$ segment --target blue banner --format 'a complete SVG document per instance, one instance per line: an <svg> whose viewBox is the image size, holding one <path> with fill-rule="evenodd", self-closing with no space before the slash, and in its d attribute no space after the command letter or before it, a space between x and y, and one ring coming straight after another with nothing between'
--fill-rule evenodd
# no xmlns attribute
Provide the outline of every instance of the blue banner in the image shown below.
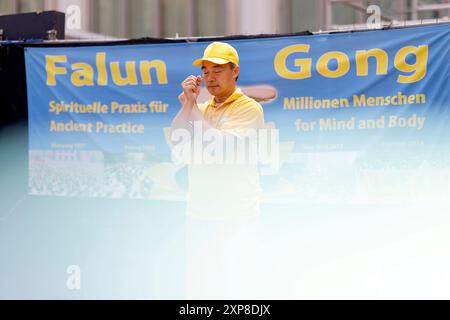
<svg viewBox="0 0 450 320"><path fill-rule="evenodd" d="M381 201L447 199L449 195L449 66L450 24L398 29L302 36L262 38L226 41L239 51L241 71L238 84L246 94L260 102L263 107L266 124L279 130L279 164L276 171L262 176L264 200L268 202L374 202ZM187 186L186 168L172 162L168 133L172 120L181 107L177 97L181 92L180 84L188 75L200 75L202 71L191 63L202 56L208 42L75 47L28 47L25 54L28 92L30 167L30 194L45 195L184 200ZM203 89L198 102L204 102L210 98Z"/></svg>

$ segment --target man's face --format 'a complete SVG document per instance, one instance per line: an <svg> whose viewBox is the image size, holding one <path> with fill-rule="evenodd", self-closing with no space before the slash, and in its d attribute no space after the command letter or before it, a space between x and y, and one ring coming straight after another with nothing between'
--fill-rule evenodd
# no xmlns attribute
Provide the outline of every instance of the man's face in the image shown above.
<svg viewBox="0 0 450 320"><path fill-rule="evenodd" d="M239 65L232 69L230 64L226 64L222 65L213 63L208 61L204 61L202 65L202 75L205 82L206 87L210 94L216 97L226 96L235 91L236 84L236 80L235 80L239 73Z"/></svg>

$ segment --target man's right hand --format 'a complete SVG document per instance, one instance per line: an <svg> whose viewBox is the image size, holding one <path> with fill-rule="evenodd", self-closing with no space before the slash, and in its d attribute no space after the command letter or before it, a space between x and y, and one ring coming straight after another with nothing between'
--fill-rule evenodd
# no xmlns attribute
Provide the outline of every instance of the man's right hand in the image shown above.
<svg viewBox="0 0 450 320"><path fill-rule="evenodd" d="M196 103L198 95L199 95L202 83L202 78L199 76L193 76L191 75L183 81L181 87L182 85L183 92L179 97L180 102L184 103L183 102L184 98L187 102L194 104Z"/></svg>

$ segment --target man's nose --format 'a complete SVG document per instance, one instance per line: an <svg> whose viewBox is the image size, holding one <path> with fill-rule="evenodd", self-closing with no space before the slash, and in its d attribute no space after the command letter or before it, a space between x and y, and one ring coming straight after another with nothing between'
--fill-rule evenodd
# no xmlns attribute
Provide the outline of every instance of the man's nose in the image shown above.
<svg viewBox="0 0 450 320"><path fill-rule="evenodd" d="M207 83L211 81L215 81L215 77L214 74L210 74L212 73L205 75L204 75L203 79L204 77L204 79Z"/></svg>
<svg viewBox="0 0 450 320"><path fill-rule="evenodd" d="M205 79L206 84L209 85L214 85L216 83L216 79L213 77L207 77L209 78Z"/></svg>

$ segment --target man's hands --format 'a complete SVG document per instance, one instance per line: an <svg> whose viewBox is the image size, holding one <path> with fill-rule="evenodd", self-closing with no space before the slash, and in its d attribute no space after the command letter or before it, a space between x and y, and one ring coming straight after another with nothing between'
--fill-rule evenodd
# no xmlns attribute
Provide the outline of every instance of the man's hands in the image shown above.
<svg viewBox="0 0 450 320"><path fill-rule="evenodd" d="M172 122L172 132L178 128L182 128L190 130L192 126L192 121L196 120L200 115L200 121L203 117L197 106L197 99L200 92L201 87L202 83L202 78L199 76L190 76L181 83L183 91L178 98L182 106L180 110ZM195 113L196 110L199 113Z"/></svg>
<svg viewBox="0 0 450 320"><path fill-rule="evenodd" d="M187 102L192 106L196 103L198 96L200 93L200 91L202 83L202 78L199 76L193 76L191 75L183 81L181 87L182 85L183 93L179 95L179 100L183 105Z"/></svg>

